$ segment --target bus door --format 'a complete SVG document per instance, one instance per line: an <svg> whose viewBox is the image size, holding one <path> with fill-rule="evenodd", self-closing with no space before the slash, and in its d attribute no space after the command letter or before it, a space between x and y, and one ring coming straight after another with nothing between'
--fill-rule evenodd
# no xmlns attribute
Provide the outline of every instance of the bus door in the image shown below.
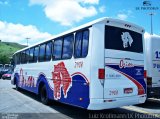
<svg viewBox="0 0 160 119"><path fill-rule="evenodd" d="M109 98L107 99L113 98L117 98L141 95L145 93L146 85L145 81L144 80L144 68L143 47L142 34L129 30L122 28L111 26L105 26L105 71L104 92L104 98Z"/></svg>

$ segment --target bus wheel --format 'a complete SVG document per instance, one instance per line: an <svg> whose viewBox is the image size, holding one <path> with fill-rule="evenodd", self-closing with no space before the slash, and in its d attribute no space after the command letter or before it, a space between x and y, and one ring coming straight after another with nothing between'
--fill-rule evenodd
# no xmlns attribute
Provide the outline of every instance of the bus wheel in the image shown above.
<svg viewBox="0 0 160 119"><path fill-rule="evenodd" d="M42 88L41 87L40 98L42 103L46 105L50 104L49 103L49 101L47 93L46 86L44 84Z"/></svg>
<svg viewBox="0 0 160 119"><path fill-rule="evenodd" d="M19 91L18 82L16 82L16 90Z"/></svg>

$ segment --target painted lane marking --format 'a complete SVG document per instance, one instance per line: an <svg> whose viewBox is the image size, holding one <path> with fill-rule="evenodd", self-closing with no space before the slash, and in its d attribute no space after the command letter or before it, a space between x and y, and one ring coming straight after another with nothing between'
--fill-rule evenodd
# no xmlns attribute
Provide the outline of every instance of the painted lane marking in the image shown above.
<svg viewBox="0 0 160 119"><path fill-rule="evenodd" d="M154 116L155 117L160 118L160 114L153 114L150 112L139 109L133 106L129 106L128 108L128 106L125 106L121 108L123 109L127 109L125 110L133 111L139 113L145 114L150 116Z"/></svg>
<svg viewBox="0 0 160 119"><path fill-rule="evenodd" d="M150 98L146 100L157 103L160 103L160 99L152 98Z"/></svg>

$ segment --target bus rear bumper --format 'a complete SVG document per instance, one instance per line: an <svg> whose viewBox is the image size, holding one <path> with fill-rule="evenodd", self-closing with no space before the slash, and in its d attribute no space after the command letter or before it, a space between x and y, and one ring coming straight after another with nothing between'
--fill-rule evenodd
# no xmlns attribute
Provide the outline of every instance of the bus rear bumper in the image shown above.
<svg viewBox="0 0 160 119"><path fill-rule="evenodd" d="M146 100L146 95L139 95L141 96L137 95L139 96L124 97L122 98L106 99L90 99L90 103L88 107L88 110L100 110L114 108L125 106L139 104L144 103Z"/></svg>

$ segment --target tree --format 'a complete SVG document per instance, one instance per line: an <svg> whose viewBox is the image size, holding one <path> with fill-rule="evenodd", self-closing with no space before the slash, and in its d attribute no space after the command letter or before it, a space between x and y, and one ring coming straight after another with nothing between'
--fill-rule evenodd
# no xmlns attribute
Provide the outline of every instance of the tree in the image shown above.
<svg viewBox="0 0 160 119"><path fill-rule="evenodd" d="M5 55L0 55L0 64L8 64L10 62L9 57L8 57Z"/></svg>

